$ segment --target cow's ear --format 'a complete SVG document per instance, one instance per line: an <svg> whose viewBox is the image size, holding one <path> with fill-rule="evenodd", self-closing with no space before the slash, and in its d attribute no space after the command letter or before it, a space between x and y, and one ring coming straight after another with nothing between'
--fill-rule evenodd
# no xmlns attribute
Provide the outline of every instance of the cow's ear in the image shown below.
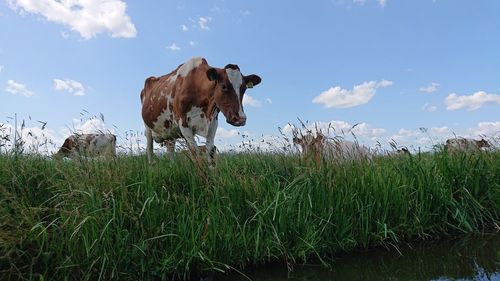
<svg viewBox="0 0 500 281"><path fill-rule="evenodd" d="M257 75L253 74L244 77L247 88L252 88L257 85L261 83L261 78Z"/></svg>
<svg viewBox="0 0 500 281"><path fill-rule="evenodd" d="M218 79L218 74L216 69L214 68L209 68L206 73L207 76L210 81L214 81Z"/></svg>

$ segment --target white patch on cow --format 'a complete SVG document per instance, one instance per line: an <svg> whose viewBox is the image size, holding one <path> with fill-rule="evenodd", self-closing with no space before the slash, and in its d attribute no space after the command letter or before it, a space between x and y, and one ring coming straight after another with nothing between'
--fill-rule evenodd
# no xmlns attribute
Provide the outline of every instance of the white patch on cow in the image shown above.
<svg viewBox="0 0 500 281"><path fill-rule="evenodd" d="M174 83L179 76L182 77L186 77L190 71L196 68L201 64L203 59L200 57L194 57L179 67L175 74L168 78L168 82L170 83Z"/></svg>
<svg viewBox="0 0 500 281"><path fill-rule="evenodd" d="M116 155L116 138L114 135L108 134L100 134L102 135L97 135L90 141L89 146L89 152L92 154L101 154Z"/></svg>
<svg viewBox="0 0 500 281"><path fill-rule="evenodd" d="M210 121L204 114L203 108L199 107L192 107L191 109L186 115L189 121L188 122L188 127L192 128L193 133L202 136L206 138L208 134L209 129Z"/></svg>
<svg viewBox="0 0 500 281"><path fill-rule="evenodd" d="M456 138L452 139L448 139L446 142L445 146L445 150L450 151L477 151L490 147L490 144L486 141L482 140L482 141L472 139L462 138Z"/></svg>
<svg viewBox="0 0 500 281"><path fill-rule="evenodd" d="M241 104L242 102L240 99L240 88L243 82L243 78L239 70L235 69L227 68L226 71L228 78L231 83L236 94L239 102L239 110L238 114L240 118L246 118L246 114L244 113L243 108Z"/></svg>
<svg viewBox="0 0 500 281"><path fill-rule="evenodd" d="M175 121L172 117L174 113L170 109L170 104L172 104L173 100L171 96L167 96L167 105L165 109L160 114L157 119L153 124L153 128L151 128L153 131L153 138L158 139L156 138L165 139L177 138L178 134L178 127ZM165 125L165 121L170 121L171 127L166 129Z"/></svg>

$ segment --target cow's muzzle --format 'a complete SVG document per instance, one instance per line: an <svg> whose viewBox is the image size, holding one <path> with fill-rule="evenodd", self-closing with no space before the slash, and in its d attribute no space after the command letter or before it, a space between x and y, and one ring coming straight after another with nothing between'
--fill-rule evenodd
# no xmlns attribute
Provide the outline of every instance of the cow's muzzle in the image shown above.
<svg viewBox="0 0 500 281"><path fill-rule="evenodd" d="M240 117L234 116L232 117L227 119L226 121L230 124L234 126L244 126L246 123L246 117Z"/></svg>

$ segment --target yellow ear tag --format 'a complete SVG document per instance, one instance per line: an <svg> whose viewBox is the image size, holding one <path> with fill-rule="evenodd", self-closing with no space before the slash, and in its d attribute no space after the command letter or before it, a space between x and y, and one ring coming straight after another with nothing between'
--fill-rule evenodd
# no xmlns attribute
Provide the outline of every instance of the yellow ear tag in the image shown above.
<svg viewBox="0 0 500 281"><path fill-rule="evenodd" d="M253 88L254 86L252 82L248 82L246 86L248 87L246 88Z"/></svg>

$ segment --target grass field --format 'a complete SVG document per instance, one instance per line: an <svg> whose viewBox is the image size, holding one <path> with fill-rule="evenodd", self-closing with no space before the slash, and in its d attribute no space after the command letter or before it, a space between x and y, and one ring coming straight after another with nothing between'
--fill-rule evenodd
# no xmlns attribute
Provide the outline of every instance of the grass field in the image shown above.
<svg viewBox="0 0 500 281"><path fill-rule="evenodd" d="M370 161L335 164L323 162L319 165L292 155L248 153L220 155L215 169L211 170L181 155L172 162L162 158L155 166L148 166L146 156L124 156L111 160L91 160L57 161L38 156L7 154L0 155L0 275L2 280L159 280L182 279L208 271L240 270L246 266L278 261L291 266L295 263L320 262L327 264L340 252L379 245L394 247L405 241L435 238L473 232L488 232L500 228L500 151L469 154L437 152L396 157L378 157Z"/></svg>

